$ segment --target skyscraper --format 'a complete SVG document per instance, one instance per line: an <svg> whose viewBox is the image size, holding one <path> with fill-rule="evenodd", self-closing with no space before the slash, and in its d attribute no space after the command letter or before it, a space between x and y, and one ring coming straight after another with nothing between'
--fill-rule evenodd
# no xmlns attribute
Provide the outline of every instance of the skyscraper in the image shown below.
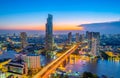
<svg viewBox="0 0 120 78"><path fill-rule="evenodd" d="M26 32L21 32L20 35L21 42L22 48L25 48L26 47L28 43L27 42L27 36Z"/></svg>
<svg viewBox="0 0 120 78"><path fill-rule="evenodd" d="M69 32L68 35L68 44L71 44L72 42L72 32Z"/></svg>
<svg viewBox="0 0 120 78"><path fill-rule="evenodd" d="M98 55L99 54L99 50L100 40L100 33L98 32L88 32L87 30L86 35L86 37L88 41L88 47L92 54L94 55Z"/></svg>
<svg viewBox="0 0 120 78"><path fill-rule="evenodd" d="M83 42L84 40L84 34L80 34L80 42Z"/></svg>
<svg viewBox="0 0 120 78"><path fill-rule="evenodd" d="M79 42L79 37L80 39L79 34L79 33L76 33L76 42Z"/></svg>
<svg viewBox="0 0 120 78"><path fill-rule="evenodd" d="M53 16L50 14L48 14L48 16L46 26L46 32L45 45L45 49L48 50L53 50Z"/></svg>
<svg viewBox="0 0 120 78"><path fill-rule="evenodd" d="M91 44L92 48L91 49L91 53L93 56L97 56L98 54L97 46L98 48L97 43L97 39L96 38L92 38L92 46Z"/></svg>

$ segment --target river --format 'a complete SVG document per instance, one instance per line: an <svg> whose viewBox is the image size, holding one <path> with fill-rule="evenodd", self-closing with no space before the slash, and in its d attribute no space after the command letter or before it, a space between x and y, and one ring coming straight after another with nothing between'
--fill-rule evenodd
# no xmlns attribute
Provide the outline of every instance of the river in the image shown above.
<svg viewBox="0 0 120 78"><path fill-rule="evenodd" d="M120 62L114 61L110 60L112 61L104 60L92 61L88 61L79 59L75 64L68 64L66 67L67 70L71 70L73 72L78 72L82 73L86 71L89 72L91 72L98 75L98 76L105 75L109 78L120 78Z"/></svg>

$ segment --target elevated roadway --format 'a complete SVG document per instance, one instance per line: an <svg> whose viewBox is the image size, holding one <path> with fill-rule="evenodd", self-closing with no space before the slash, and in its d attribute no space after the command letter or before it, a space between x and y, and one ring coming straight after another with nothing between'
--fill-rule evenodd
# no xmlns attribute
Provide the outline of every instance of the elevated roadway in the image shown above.
<svg viewBox="0 0 120 78"><path fill-rule="evenodd" d="M55 69L56 71L56 67L57 69L60 65L61 64L68 58L70 54L74 52L78 47L80 45L77 44L75 45L74 45L68 50L61 55L61 56L54 60L43 68L43 69L38 72L33 78L49 78L49 76Z"/></svg>

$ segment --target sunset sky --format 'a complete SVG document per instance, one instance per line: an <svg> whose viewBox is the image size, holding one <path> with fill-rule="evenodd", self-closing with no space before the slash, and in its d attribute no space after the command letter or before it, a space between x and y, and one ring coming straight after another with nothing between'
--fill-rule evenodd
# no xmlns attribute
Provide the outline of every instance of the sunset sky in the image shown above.
<svg viewBox="0 0 120 78"><path fill-rule="evenodd" d="M83 30L86 28L82 27L78 27L78 25L82 24L91 23L103 22L110 21L115 21L120 19L120 0L0 0L0 29L19 30L45 30L45 25L48 12L49 13L53 15L54 30Z"/></svg>

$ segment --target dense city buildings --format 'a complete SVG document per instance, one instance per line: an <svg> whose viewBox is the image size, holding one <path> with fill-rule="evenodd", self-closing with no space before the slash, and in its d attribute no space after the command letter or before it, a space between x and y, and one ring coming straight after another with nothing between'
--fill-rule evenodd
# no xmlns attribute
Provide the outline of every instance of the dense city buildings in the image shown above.
<svg viewBox="0 0 120 78"><path fill-rule="evenodd" d="M72 42L72 32L69 32L68 35L68 44L71 44Z"/></svg>
<svg viewBox="0 0 120 78"><path fill-rule="evenodd" d="M98 56L99 52L100 42L100 33L98 32L92 32L86 31L86 36L88 43L88 48L90 52L91 50L91 54L96 55L94 56Z"/></svg>
<svg viewBox="0 0 120 78"><path fill-rule="evenodd" d="M120 0L0 0L0 78L120 78Z"/></svg>
<svg viewBox="0 0 120 78"><path fill-rule="evenodd" d="M45 49L48 50L53 50L53 45L54 41L53 36L53 16L50 14L48 14L47 22L46 25L46 29L45 34L46 32L45 41Z"/></svg>
<svg viewBox="0 0 120 78"><path fill-rule="evenodd" d="M46 26L46 30L45 35L40 33L35 34L35 32L33 32L33 34L26 32L21 32L20 35L15 33L9 34L10 33L4 34L0 34L0 78L76 78L74 77L80 78L84 78L84 76L86 76L91 78L103 78L106 76L102 75L102 77L101 76L101 71L103 72L111 78L112 78L111 71L105 69L113 67L117 68L113 70L120 72L118 69L117 71L118 67L115 65L118 64L119 66L120 58L120 43L119 45L120 39L120 34L110 35L100 35L100 32L91 32L87 31L83 33L79 31L75 32L71 31L66 31L68 32L64 34L58 33L53 34L53 16L49 13L48 16ZM89 73L94 71L96 73ZM105 65L107 66L109 67L105 67ZM113 74L116 75L116 73ZM22 44L22 49L21 47ZM107 64L106 62L107 59ZM86 71L91 71L89 72Z"/></svg>
<svg viewBox="0 0 120 78"><path fill-rule="evenodd" d="M20 35L21 40L21 44L22 48L25 48L26 47L28 43L27 42L27 36L26 32L21 32Z"/></svg>

